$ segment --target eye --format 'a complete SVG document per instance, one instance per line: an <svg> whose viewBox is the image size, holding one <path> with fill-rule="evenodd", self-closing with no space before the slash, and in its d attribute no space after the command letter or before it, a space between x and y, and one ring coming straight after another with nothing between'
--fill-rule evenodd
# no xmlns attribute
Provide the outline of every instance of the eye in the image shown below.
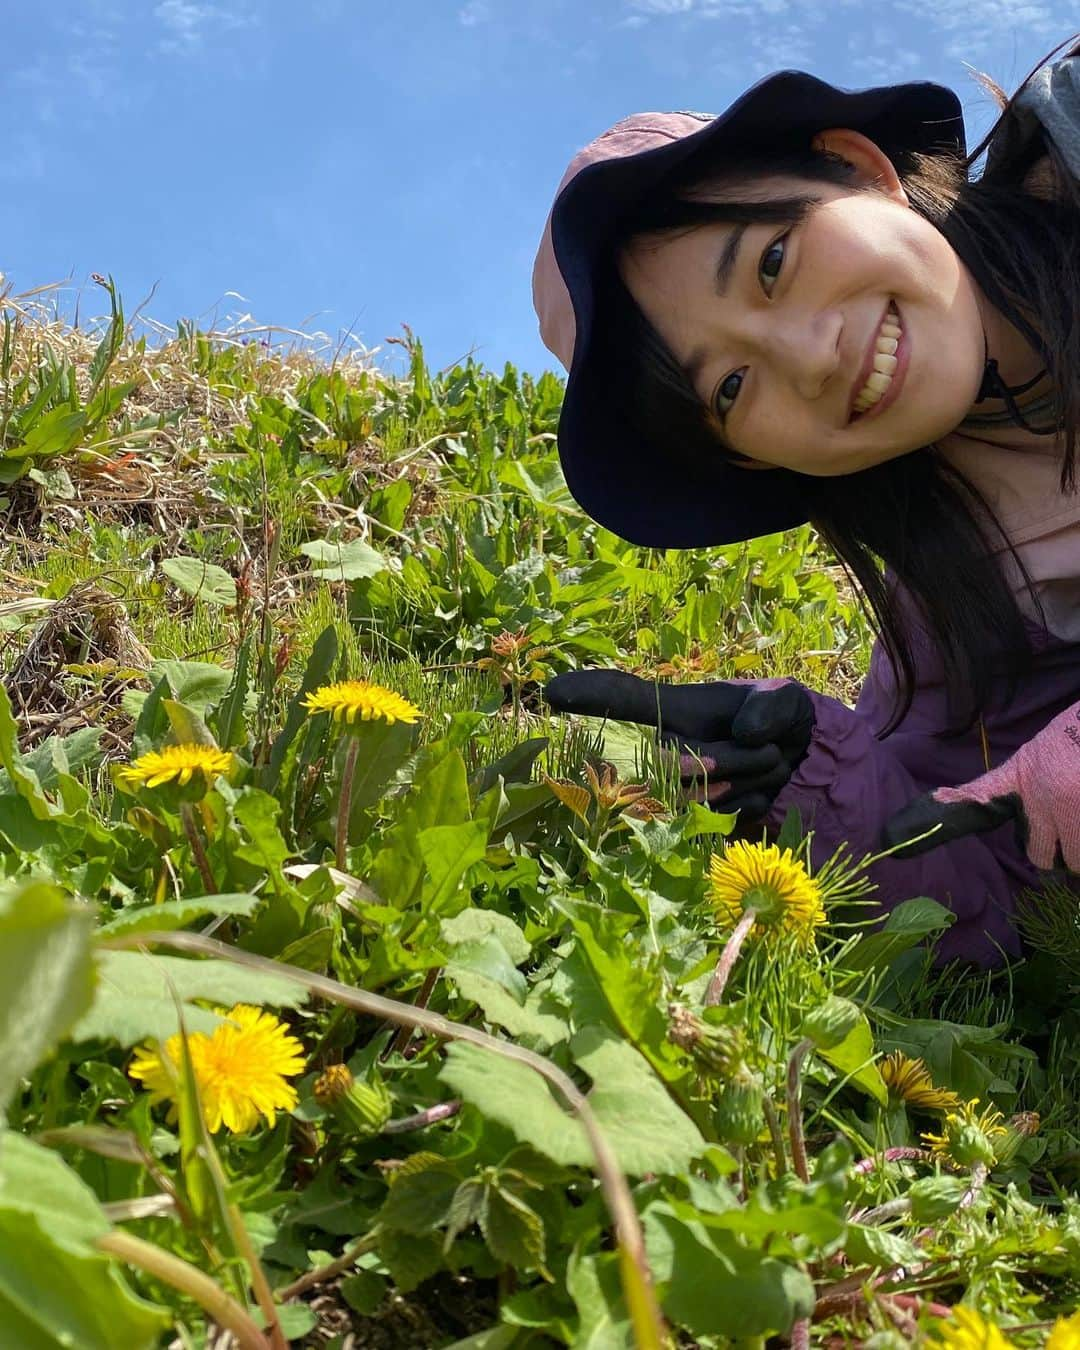
<svg viewBox="0 0 1080 1350"><path fill-rule="evenodd" d="M768 245L759 261L759 276L763 282L762 288L767 296L771 295L773 285L778 278L784 262L789 231ZM741 386L743 377L743 371L729 373L721 382L714 398L714 410L721 419L729 412Z"/></svg>

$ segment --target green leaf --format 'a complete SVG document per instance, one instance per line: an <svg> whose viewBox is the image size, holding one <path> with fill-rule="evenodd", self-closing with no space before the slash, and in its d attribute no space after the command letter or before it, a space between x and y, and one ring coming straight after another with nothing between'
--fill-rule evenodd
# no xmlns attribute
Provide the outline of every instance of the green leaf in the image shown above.
<svg viewBox="0 0 1080 1350"><path fill-rule="evenodd" d="M874 932L864 935L843 957L843 969L854 971L863 971L885 967L899 955L924 939L947 929L955 920L955 915L938 902L927 897L918 897L902 903L890 911L884 923Z"/></svg>
<svg viewBox="0 0 1080 1350"><path fill-rule="evenodd" d="M90 1188L55 1154L16 1133L0 1132L0 1323L5 1347L22 1350L110 1350L119 1345L137 1350L151 1350L172 1318L134 1296L126 1286L111 1262L93 1249L93 1242L109 1230L109 1224Z"/></svg>
<svg viewBox="0 0 1080 1350"><path fill-rule="evenodd" d="M515 1038L532 1038L541 1049L569 1039L570 1029L562 1017L539 1011L535 1001L526 1000L524 1006L499 983L485 975L451 962L446 968L446 976L453 981L462 997L478 1004L488 1022L502 1027Z"/></svg>
<svg viewBox="0 0 1080 1350"><path fill-rule="evenodd" d="M161 659L153 662L149 676L155 684L165 678L174 700L182 704L202 717L218 704L228 691L231 681L231 673L222 667L207 662Z"/></svg>
<svg viewBox="0 0 1080 1350"><path fill-rule="evenodd" d="M98 957L98 985L93 1004L72 1030L71 1039L76 1041L100 1037L111 1039L126 1047L148 1039L164 1040L180 1030L173 991L184 1004L184 1018L188 1031L212 1032L222 1019L217 1013L195 1006L198 1000L227 1008L240 1001L258 1006L298 1007L307 999L307 991L295 981L250 970L225 960L195 960L130 951L104 951Z"/></svg>
<svg viewBox="0 0 1080 1350"><path fill-rule="evenodd" d="M99 931L102 936L113 937L123 934L154 931L174 931L208 915L249 915L259 902L258 897L248 894L218 894L151 905L134 906L121 912L114 918L100 927Z"/></svg>
<svg viewBox="0 0 1080 1350"><path fill-rule="evenodd" d="M644 1216L647 1249L665 1311L673 1320L698 1335L733 1337L763 1336L788 1332L797 1318L811 1315L815 1302L814 1282L801 1270L741 1244L733 1233L711 1230L675 1217L667 1204L653 1205Z"/></svg>
<svg viewBox="0 0 1080 1350"><path fill-rule="evenodd" d="M523 1270L543 1269L545 1261L545 1234L543 1220L522 1198L509 1189L496 1184L485 1187L483 1204L480 1209L478 1221L489 1249L500 1262Z"/></svg>
<svg viewBox="0 0 1080 1350"><path fill-rule="evenodd" d="M160 564L162 572L187 595L216 606L233 608L237 603L236 581L220 566L190 556L175 556L164 559Z"/></svg>
<svg viewBox="0 0 1080 1350"><path fill-rule="evenodd" d="M591 1027L576 1036L571 1046L575 1059L595 1081L588 1101L623 1170L635 1176L648 1172L679 1172L707 1147L697 1128L672 1100L639 1052L604 1029ZM450 1044L441 1076L454 1092L477 1106L486 1116L510 1129L516 1138L563 1165L593 1166L593 1153L580 1122L559 1103L545 1081L527 1066L506 1061L495 1065L490 1053L469 1044Z"/></svg>
<svg viewBox="0 0 1080 1350"><path fill-rule="evenodd" d="M72 1247L90 1248L96 1239L109 1230L110 1226L92 1190L56 1153L12 1131L0 1131L0 1210L37 1215L53 1238Z"/></svg>
<svg viewBox="0 0 1080 1350"><path fill-rule="evenodd" d="M21 1081L51 1050L90 1006L94 995L94 971L90 952L95 916L90 907L73 904L60 889L43 881L7 885L0 890L0 1109L6 1106Z"/></svg>
<svg viewBox="0 0 1080 1350"><path fill-rule="evenodd" d="M888 1096L887 1089L879 1071L874 1062L875 1048L871 1028L865 1015L860 1014L854 1027L837 1046L817 1049L819 1056L847 1076L848 1080L859 1087L883 1107L887 1104Z"/></svg>
<svg viewBox="0 0 1080 1350"><path fill-rule="evenodd" d="M374 1271L361 1270L341 1280L338 1290L349 1307L364 1317L372 1317L383 1301L388 1286L385 1278Z"/></svg>
<svg viewBox="0 0 1080 1350"><path fill-rule="evenodd" d="M634 1047L602 1026L585 1027L573 1038L570 1049L576 1062L588 1073L594 1084L588 1101L615 1152L622 1170L637 1177L647 1172L678 1173L687 1170L692 1159L700 1156L707 1146L696 1125L671 1098L663 1084L640 1053Z"/></svg>
<svg viewBox="0 0 1080 1350"><path fill-rule="evenodd" d="M499 911L469 907L453 918L441 920L440 931L442 942L448 947L452 948L480 941L490 936L494 937L504 949L512 963L517 967L529 958L531 951L530 943L513 919Z"/></svg>
<svg viewBox="0 0 1080 1350"><path fill-rule="evenodd" d="M381 1226L415 1235L431 1233L447 1221L461 1179L456 1169L439 1155L423 1153L413 1155L395 1175L377 1220Z"/></svg>
<svg viewBox="0 0 1080 1350"><path fill-rule="evenodd" d="M444 1261L441 1238L434 1234L416 1235L391 1228L379 1233L378 1252L400 1293L407 1294L432 1275L444 1267Z"/></svg>
<svg viewBox="0 0 1080 1350"><path fill-rule="evenodd" d="M312 568L312 575L319 579L332 582L351 581L373 576L387 569L386 560L377 550L359 540L335 543L325 540L317 540L301 545L300 552L320 565Z"/></svg>
<svg viewBox="0 0 1080 1350"><path fill-rule="evenodd" d="M618 1256L610 1253L601 1255L582 1255L576 1249L567 1265L566 1286L577 1308L579 1317L578 1332L573 1342L574 1350L636 1350L636 1342L622 1293Z"/></svg>

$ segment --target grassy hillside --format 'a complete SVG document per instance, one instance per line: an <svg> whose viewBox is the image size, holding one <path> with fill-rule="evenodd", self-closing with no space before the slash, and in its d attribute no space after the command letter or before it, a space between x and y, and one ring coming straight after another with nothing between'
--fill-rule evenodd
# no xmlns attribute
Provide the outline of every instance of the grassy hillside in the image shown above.
<svg viewBox="0 0 1080 1350"><path fill-rule="evenodd" d="M11 1345L508 1347L817 1344L1080 1345L1080 1326L1063 1324L1080 1294L1077 984L1080 965L1075 899L1053 892L1030 903L1031 960L994 978L932 966L932 944L951 916L916 896L877 931L860 859L841 858L810 876L800 822L790 820L772 863L759 841L736 844L732 820L681 800L668 761L639 729L550 718L539 691L551 673L596 664L671 680L782 673L849 699L864 671L870 638L841 572L808 530L695 554L634 549L582 516L565 490L554 447L561 382L467 364L432 372L411 332L398 341L405 375L392 378L370 356L293 334L130 325L111 283L101 282L106 318L72 329L39 296L4 296L0 356L0 926L0 1111L0 1322ZM764 864L772 865L773 909L740 923Z"/></svg>

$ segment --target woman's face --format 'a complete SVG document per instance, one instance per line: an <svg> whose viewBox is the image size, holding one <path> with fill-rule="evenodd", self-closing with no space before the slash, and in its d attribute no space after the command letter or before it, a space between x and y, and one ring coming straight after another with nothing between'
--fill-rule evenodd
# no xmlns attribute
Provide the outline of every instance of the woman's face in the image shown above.
<svg viewBox="0 0 1080 1350"><path fill-rule="evenodd" d="M856 164L856 182L878 182L868 191L781 176L728 190L733 198L790 196L810 192L820 202L798 226L718 224L634 241L619 260L624 282L714 415L726 445L756 463L822 476L851 473L925 446L957 426L972 407L984 370L984 322L993 355L996 339L1007 342L1000 323L948 241L909 206L892 164L874 144L854 131L825 132L814 142ZM741 230L738 250L725 284L717 283L723 260ZM1015 364L1016 352L1011 344L1005 356Z"/></svg>

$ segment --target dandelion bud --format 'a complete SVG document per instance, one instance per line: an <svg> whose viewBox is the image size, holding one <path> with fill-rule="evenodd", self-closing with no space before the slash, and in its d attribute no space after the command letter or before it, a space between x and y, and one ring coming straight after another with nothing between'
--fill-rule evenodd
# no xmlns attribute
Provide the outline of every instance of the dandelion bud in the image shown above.
<svg viewBox="0 0 1080 1350"><path fill-rule="evenodd" d="M911 1202L913 1219L918 1223L927 1224L940 1222L956 1211L967 1188L968 1180L948 1175L938 1175L919 1179L908 1188L907 1195Z"/></svg>
<svg viewBox="0 0 1080 1350"><path fill-rule="evenodd" d="M861 1014L857 1005L847 999L836 996L830 996L807 1015L802 1026L802 1036L811 1039L818 1050L828 1050L840 1045L857 1025Z"/></svg>
<svg viewBox="0 0 1080 1350"><path fill-rule="evenodd" d="M366 1137L380 1133L391 1114L391 1099L384 1082L376 1075L369 1081L357 1080L345 1064L329 1065L313 1085L313 1095L317 1103L343 1125L360 1137Z"/></svg>
<svg viewBox="0 0 1080 1350"><path fill-rule="evenodd" d="M727 1024L707 1022L695 1012L683 1005L672 1004L668 1011L669 1020L667 1039L685 1051L691 1056L700 1075L705 1078L725 1077L743 1062L746 1045L741 1028Z"/></svg>
<svg viewBox="0 0 1080 1350"><path fill-rule="evenodd" d="M721 1087L714 1100L716 1126L722 1140L733 1145L748 1145L756 1142L763 1129L763 1079L744 1064L738 1067L733 1075Z"/></svg>

